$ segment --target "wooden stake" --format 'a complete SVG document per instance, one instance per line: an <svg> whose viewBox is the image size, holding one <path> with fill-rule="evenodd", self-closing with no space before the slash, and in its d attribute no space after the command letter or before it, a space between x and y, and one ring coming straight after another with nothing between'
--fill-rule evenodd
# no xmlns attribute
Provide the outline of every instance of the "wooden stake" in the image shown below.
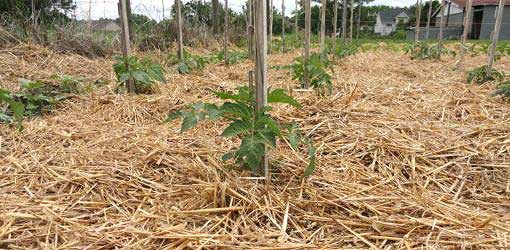
<svg viewBox="0 0 510 250"><path fill-rule="evenodd" d="M256 78L256 106L257 110L263 109L267 104L267 63L266 65L267 55L268 43L267 36L267 15L266 17L267 9L267 0L261 0L255 1L256 17L255 25L256 47L256 60L255 64ZM264 175L266 178L266 182L269 183L269 165L268 158L267 154L263 157L261 167L264 171Z"/></svg>
<svg viewBox="0 0 510 250"><path fill-rule="evenodd" d="M349 42L352 42L353 38L353 26L354 10L354 2L355 1L351 0L350 11L350 25L349 38Z"/></svg>
<svg viewBox="0 0 510 250"><path fill-rule="evenodd" d="M441 14L440 21L440 25L438 37L438 42L437 46L438 51L441 51L442 49L443 34L444 22L444 18L445 4L445 0L443 0L441 1L441 5L440 16Z"/></svg>
<svg viewBox="0 0 510 250"><path fill-rule="evenodd" d="M286 53L287 49L286 51L285 36L285 0L282 0L282 52L285 53Z"/></svg>
<svg viewBox="0 0 510 250"><path fill-rule="evenodd" d="M430 26L432 13L432 9L434 0L431 0L429 3L428 13L427 16L426 33L426 38L424 39L428 40L430 37Z"/></svg>
<svg viewBox="0 0 510 250"><path fill-rule="evenodd" d="M342 35L343 43L345 44L347 36L346 29L347 31L347 1L349 0L343 0L342 13Z"/></svg>
<svg viewBox="0 0 510 250"><path fill-rule="evenodd" d="M228 4L228 0L225 0L225 6L224 25L224 64L227 65L228 63L228 38L229 32L228 34L229 26L229 17Z"/></svg>
<svg viewBox="0 0 510 250"><path fill-rule="evenodd" d="M360 39L359 38L361 26L361 19L363 2L361 1L358 6L359 10L357 20L357 27L356 40Z"/></svg>
<svg viewBox="0 0 510 250"><path fill-rule="evenodd" d="M420 41L420 32L421 14L421 0L417 0L416 9L417 7L416 14L416 18L415 35L415 41L418 42Z"/></svg>
<svg viewBox="0 0 510 250"><path fill-rule="evenodd" d="M36 21L36 9L34 0L31 0L31 19L33 27L35 27L37 22ZM89 12L90 14L90 9ZM89 17L90 19L90 16Z"/></svg>
<svg viewBox="0 0 510 250"><path fill-rule="evenodd" d="M181 4L180 0L175 0L176 8L177 27L178 31L177 52L179 60L183 60L184 59L183 44L182 22L181 11Z"/></svg>
<svg viewBox="0 0 510 250"><path fill-rule="evenodd" d="M247 28L248 46L248 50L249 58L252 60L254 60L253 38L254 34L253 33L253 8L252 0L248 0L247 3Z"/></svg>
<svg viewBox="0 0 510 250"><path fill-rule="evenodd" d="M338 0L334 0L333 20L333 24L332 43L332 48L334 52L336 51L337 35L337 30L338 12Z"/></svg>
<svg viewBox="0 0 510 250"><path fill-rule="evenodd" d="M500 0L499 3L497 11L496 21L492 37L492 41L489 53L488 64L487 77L489 77L492 73L497 44L498 43L501 26L505 4L505 0Z"/></svg>
<svg viewBox="0 0 510 250"><path fill-rule="evenodd" d="M320 36L320 45L321 57L323 57L323 59L326 55L325 40L326 30L325 32L326 26L326 21L325 23L326 14L327 2L326 0L322 0L321 3L321 17Z"/></svg>
<svg viewBox="0 0 510 250"><path fill-rule="evenodd" d="M307 64L309 60L310 54L311 31L311 7L310 0L304 0L305 2L304 10L305 12L305 39L304 50L303 59L305 64ZM304 77L303 88L307 90L310 86L308 67L306 67L305 66L303 75Z"/></svg>
<svg viewBox="0 0 510 250"><path fill-rule="evenodd" d="M297 36L299 33L298 18L299 17L298 12L298 0L296 0L295 3L296 7L295 8L295 32Z"/></svg>
<svg viewBox="0 0 510 250"><path fill-rule="evenodd" d="M465 10L463 33L461 38L460 53L460 57L457 65L457 69L464 70L464 64L463 66L464 60L466 47L467 37L470 29L469 24L470 18L471 20L472 6L472 0L467 0Z"/></svg>
<svg viewBox="0 0 510 250"><path fill-rule="evenodd" d="M123 48L122 50L125 62L125 66L127 70L129 70L129 66L128 59L130 52L130 40L128 23L127 6L126 0L120 0L121 20L122 28L122 32ZM131 78L127 80L126 85L127 89L129 93L133 93L136 92L136 88L134 82L135 81Z"/></svg>
<svg viewBox="0 0 510 250"><path fill-rule="evenodd" d="M272 43L273 25L273 0L268 0L269 2L269 14L268 12L269 18L269 22L268 39L268 54L271 54L272 50Z"/></svg>

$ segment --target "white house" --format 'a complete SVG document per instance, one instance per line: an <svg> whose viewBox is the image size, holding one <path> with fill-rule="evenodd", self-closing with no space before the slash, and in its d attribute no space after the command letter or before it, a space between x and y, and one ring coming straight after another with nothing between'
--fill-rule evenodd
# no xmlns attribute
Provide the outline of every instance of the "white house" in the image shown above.
<svg viewBox="0 0 510 250"><path fill-rule="evenodd" d="M393 9L382 11L377 14L376 23L374 29L374 33L384 36L387 36L396 31L399 23L409 23L410 16L404 8L399 8Z"/></svg>

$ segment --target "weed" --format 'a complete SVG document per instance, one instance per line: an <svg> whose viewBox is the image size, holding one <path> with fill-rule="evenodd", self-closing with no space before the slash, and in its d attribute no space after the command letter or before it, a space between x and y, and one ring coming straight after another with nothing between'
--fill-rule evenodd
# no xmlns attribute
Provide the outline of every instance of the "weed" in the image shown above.
<svg viewBox="0 0 510 250"><path fill-rule="evenodd" d="M181 132L184 132L194 127L201 121L209 119L212 120L224 119L230 121L229 125L223 132L221 136L229 138L236 137L241 139L241 143L238 148L224 155L222 159L226 161L232 159L239 165L244 168L248 168L255 173L260 172L260 168L261 162L267 148L275 148L277 145L277 139L284 139L288 140L293 149L297 150L302 143L309 145L310 160L309 164L305 172L305 176L309 176L313 171L315 167L315 149L311 144L309 139L303 139L299 134L296 124L281 126L268 112L272 110L272 106L267 106L258 111L256 108L255 96L254 92L247 87L239 87L237 93L219 92L215 92L215 95L225 102L220 106L209 103L197 103L190 105L183 109L172 113L167 118L166 122L182 118ZM288 104L298 108L301 106L296 100L289 96L281 89L272 90L268 95L268 103L279 103Z"/></svg>
<svg viewBox="0 0 510 250"><path fill-rule="evenodd" d="M15 100L11 93L7 90L0 88L0 123L10 123L14 122L17 123L18 130L22 128L21 124L25 110L25 105L22 103Z"/></svg>
<svg viewBox="0 0 510 250"><path fill-rule="evenodd" d="M152 88L157 82L166 83L164 75L164 71L161 65L152 62L148 59L141 60L135 56L130 56L126 58L122 56L118 56L115 58L116 62L113 66L118 81L125 87L129 79L133 79L135 84L136 93L145 93L150 92Z"/></svg>
<svg viewBox="0 0 510 250"><path fill-rule="evenodd" d="M496 69L492 69L489 75L488 73L489 69L488 65L484 65L482 66L474 69L468 72L467 79L467 83L470 84L474 82L474 83L481 84L492 81L499 81L503 80L504 76L504 73Z"/></svg>
<svg viewBox="0 0 510 250"><path fill-rule="evenodd" d="M335 51L331 51L333 50L332 47L328 47L327 52L329 54L334 54L336 58L343 58L348 56L355 55L358 51L358 45L354 43L346 43L344 44L338 44Z"/></svg>

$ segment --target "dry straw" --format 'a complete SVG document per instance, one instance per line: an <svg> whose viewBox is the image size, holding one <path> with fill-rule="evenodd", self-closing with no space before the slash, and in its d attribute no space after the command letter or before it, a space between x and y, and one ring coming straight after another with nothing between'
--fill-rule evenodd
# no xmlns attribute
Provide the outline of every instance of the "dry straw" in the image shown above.
<svg viewBox="0 0 510 250"><path fill-rule="evenodd" d="M272 153L273 173L270 187L218 159L222 153L236 145L236 141L226 141L218 136L226 124L206 123L185 134L179 134L177 123L163 125L161 121L170 111L196 101L214 101L210 90L231 89L244 83L249 63L226 67L219 65L208 66L203 72L190 75L168 74L170 82L160 88L156 94L135 96L115 94L113 84L65 102L49 114L25 121L22 134L5 125L0 125L0 248L19 249L344 249L509 249L510 243L510 105L490 95L493 87L465 85L463 74L449 69L454 61L412 61L404 54L382 50L349 57L335 67L333 96L321 99L308 92L296 91L292 93L305 105L301 111L279 106L275 113L280 120L300 122L318 147L318 170L309 180L301 179L307 160L284 144ZM54 74L84 75L92 80L103 78L113 80L110 60L90 60L79 56L55 54L43 48L24 45L0 51L0 86L12 88L17 78L47 79ZM297 85L285 71L270 70L270 84L292 90ZM286 55L273 55L270 65L287 65L299 52ZM484 61L479 58L467 58L467 68ZM497 66L508 71L510 67L507 57Z"/></svg>

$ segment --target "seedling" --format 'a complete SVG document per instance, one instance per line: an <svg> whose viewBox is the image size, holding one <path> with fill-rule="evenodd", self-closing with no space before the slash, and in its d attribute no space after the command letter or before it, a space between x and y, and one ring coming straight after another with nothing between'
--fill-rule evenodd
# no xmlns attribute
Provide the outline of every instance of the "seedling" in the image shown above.
<svg viewBox="0 0 510 250"><path fill-rule="evenodd" d="M207 56L193 55L186 51L184 51L183 56L184 54L183 60L179 60L176 54L171 54L168 56L168 60L169 60L171 64L175 64L177 65L176 70L181 74L188 74L194 71L202 71L204 68L206 64L210 63L215 60L216 60L216 58Z"/></svg>
<svg viewBox="0 0 510 250"><path fill-rule="evenodd" d="M209 103L196 103L188 106L181 110L173 112L167 118L166 123L182 117L181 132L184 132L196 126L200 121L224 119L230 122L229 126L222 132L221 136L229 138L234 137L241 139L240 147L226 154L222 158L225 162L232 159L237 164L243 168L247 168L256 173L260 173L260 165L267 148L269 149L277 147L277 139L286 139L294 150L298 150L299 146L303 144L308 145L308 150L310 154L309 164L304 173L306 177L312 174L316 166L315 149L311 144L309 139L303 138L299 135L297 125L293 124L281 126L269 113L273 108L269 105L260 110L256 110L255 94L247 87L241 87L237 89L237 93L219 92L215 92L215 95L225 102L220 106ZM279 103L287 104L297 108L302 107L296 100L289 96L281 89L272 90L268 95L268 103L274 104Z"/></svg>
<svg viewBox="0 0 510 250"><path fill-rule="evenodd" d="M343 58L348 56L355 55L358 51L358 45L357 45L353 43L346 44L348 43L344 44L338 44L335 51L333 51L332 47L329 47L327 50L328 54L332 54L337 58Z"/></svg>
<svg viewBox="0 0 510 250"><path fill-rule="evenodd" d="M295 59L293 64L288 67L291 69L291 74L293 79L298 80L303 85L305 79L304 71L306 66L308 68L310 85L314 88L319 96L324 96L331 93L332 87L331 75L327 73L326 68L330 67L331 62L327 58L322 60L320 54L314 52L306 63L302 56Z"/></svg>
<svg viewBox="0 0 510 250"><path fill-rule="evenodd" d="M161 65L152 62L148 59L144 59L142 60L134 56L129 56L126 60L126 58L118 55L115 59L116 61L113 67L118 81L125 87L129 79L133 79L135 84L136 93L146 93L151 92L154 85L158 82L162 83L166 83L164 75L164 71Z"/></svg>
<svg viewBox="0 0 510 250"><path fill-rule="evenodd" d="M467 79L467 83L470 84L474 82L474 83L481 84L492 81L499 81L503 80L504 76L504 73L496 69L492 69L488 75L489 68L487 64L483 66L479 67L472 70L468 72Z"/></svg>
<svg viewBox="0 0 510 250"><path fill-rule="evenodd" d="M16 123L19 130L23 129L22 128L22 123L23 117L25 110L25 106L23 103L16 101L10 92L6 89L0 88L0 123L12 123L12 122Z"/></svg>

